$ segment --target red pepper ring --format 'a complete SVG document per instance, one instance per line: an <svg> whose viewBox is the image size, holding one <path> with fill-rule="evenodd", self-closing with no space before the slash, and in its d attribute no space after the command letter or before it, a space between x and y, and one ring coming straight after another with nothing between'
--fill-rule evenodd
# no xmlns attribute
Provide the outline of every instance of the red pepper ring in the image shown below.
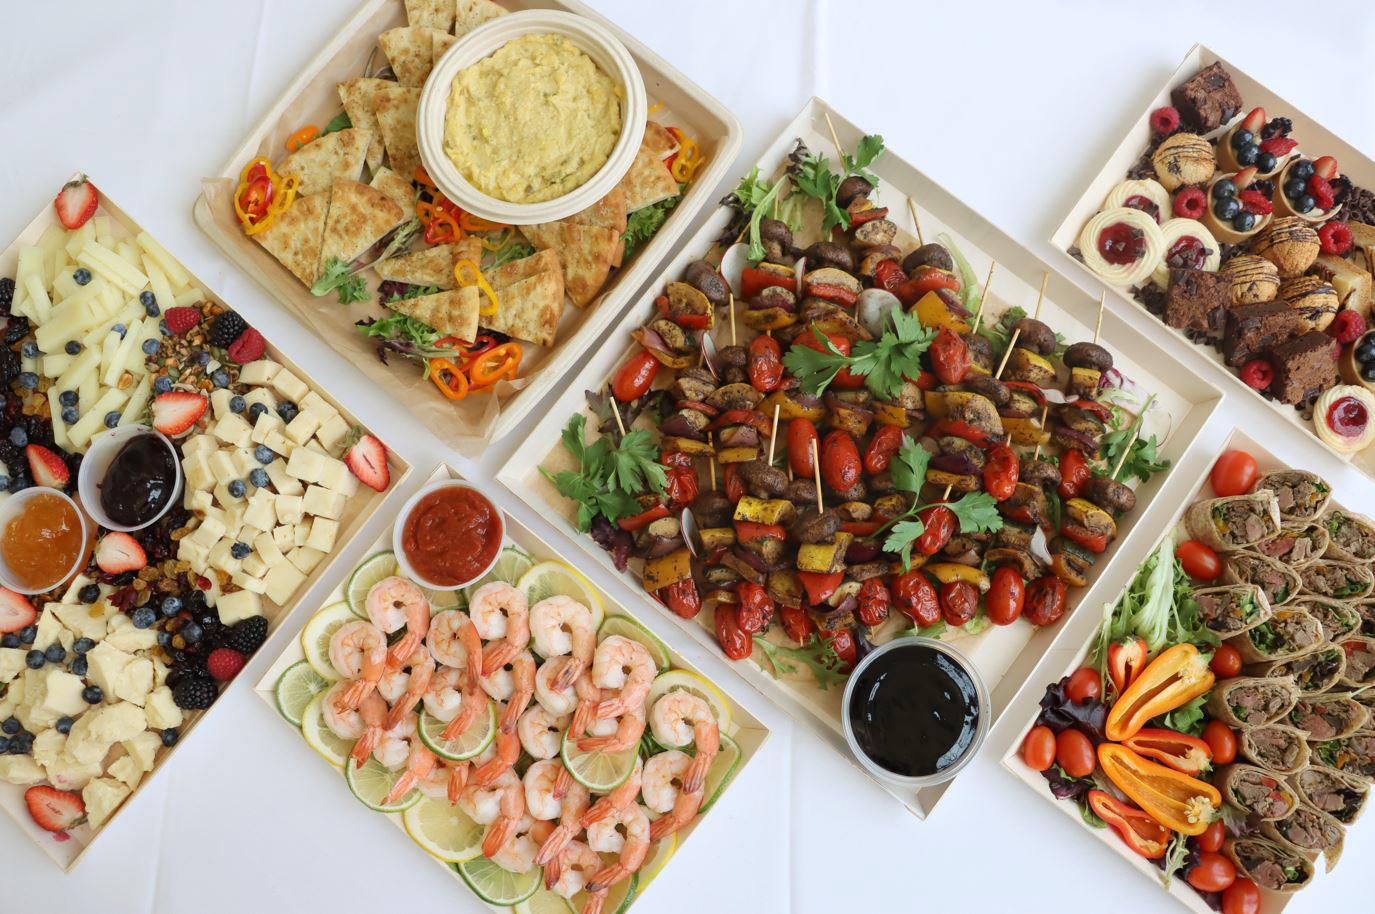
<svg viewBox="0 0 1375 914"><path fill-rule="evenodd" d="M1046 396L1044 390L1032 382L1008 380L1010 381L1003 381L1004 386L1025 392L1035 400L1037 405L1043 407L1046 405Z"/></svg>
<svg viewBox="0 0 1375 914"><path fill-rule="evenodd" d="M1212 749L1205 740L1165 728L1143 728L1134 735L1122 741L1122 745L1145 757L1155 760L1176 771L1196 777L1203 775L1210 767L1212 759Z"/></svg>
<svg viewBox="0 0 1375 914"><path fill-rule="evenodd" d="M824 300L846 307L853 307L857 302L858 294L849 289L836 285L824 283L811 283L806 286L806 295Z"/></svg>
<svg viewBox="0 0 1375 914"><path fill-rule="evenodd" d="M1164 856L1172 836L1171 830L1157 822L1144 811L1119 800L1102 790L1092 789L1087 794L1089 806L1096 815L1114 829L1128 847L1148 859L1157 859Z"/></svg>

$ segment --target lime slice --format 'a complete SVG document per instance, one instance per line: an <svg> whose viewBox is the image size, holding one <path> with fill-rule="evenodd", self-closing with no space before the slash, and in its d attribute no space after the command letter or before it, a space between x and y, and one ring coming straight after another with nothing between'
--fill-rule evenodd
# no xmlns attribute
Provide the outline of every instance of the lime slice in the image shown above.
<svg viewBox="0 0 1375 914"><path fill-rule="evenodd" d="M353 614L361 618L368 618L365 607L365 600L370 589L378 582L397 573L398 567L394 552L386 551L375 554L364 560L354 571L345 585L344 594L348 607Z"/></svg>
<svg viewBox="0 0 1375 914"><path fill-rule="evenodd" d="M275 699L278 710L289 722L298 727L302 725L302 714L312 698L326 690L331 683L322 677L305 661L299 661L287 669L280 677L275 688Z"/></svg>
<svg viewBox="0 0 1375 914"><path fill-rule="evenodd" d="M581 909L573 907L572 902L546 889L542 886L528 899L518 903L513 908L514 914L577 914Z"/></svg>
<svg viewBox="0 0 1375 914"><path fill-rule="evenodd" d="M467 608L467 599L461 590L437 590L421 586L420 589L429 602L431 616L450 610Z"/></svg>
<svg viewBox="0 0 1375 914"><path fill-rule="evenodd" d="M306 623L301 633L301 644L306 660L315 672L327 681L337 681L340 677L329 658L329 643L332 636L337 629L356 618L345 603L337 603L319 611Z"/></svg>
<svg viewBox="0 0 1375 914"><path fill-rule="evenodd" d="M592 612L594 625L599 627L605 614L600 599L594 587L582 574L566 564L556 561L546 561L535 565L522 575L516 586L525 592L531 606L542 599L557 595L568 596L586 605Z"/></svg>
<svg viewBox="0 0 1375 914"><path fill-rule="evenodd" d="M402 812L419 802L422 797L418 790L413 789L393 804L384 804L383 801L405 769L390 770L371 757L361 766L357 765L353 758L349 757L345 766L345 778L352 793L369 808L379 812L390 813Z"/></svg>
<svg viewBox="0 0 1375 914"><path fill-rule="evenodd" d="M578 749L575 742L565 734L561 748L561 756L572 777L594 793L606 793L623 783L631 774L638 756L639 743L619 752L593 751L589 752Z"/></svg>
<svg viewBox="0 0 1375 914"><path fill-rule="evenodd" d="M638 872L639 878L639 890L645 888L662 870L677 849L678 833L673 833L662 839L655 845L652 854Z"/></svg>
<svg viewBox="0 0 1375 914"><path fill-rule="evenodd" d="M706 798L699 810L699 814L710 808L733 778L738 768L742 755L741 747L730 737L722 732L718 752L709 769L706 778L704 792Z"/></svg>
<svg viewBox="0 0 1375 914"><path fill-rule="evenodd" d="M491 581L501 581L514 584L536 563L530 554L515 546L507 546L501 552L491 570L462 589L468 600L478 588Z"/></svg>
<svg viewBox="0 0 1375 914"><path fill-rule="evenodd" d="M303 735L309 745L336 768L343 769L353 745L352 741L341 738L328 728L323 719L323 704L324 696L322 692L313 697L307 704L301 714L301 727Z"/></svg>
<svg viewBox="0 0 1375 914"><path fill-rule="evenodd" d="M720 731L723 736L733 731L733 713L728 701L718 688L701 676L688 671L675 669L661 675L654 680L648 693L646 706L650 707L667 692L675 688L683 688L697 695L705 700L712 706Z"/></svg>
<svg viewBox="0 0 1375 914"><path fill-rule="evenodd" d="M449 863L460 863L480 856L485 827L475 822L457 806L452 805L445 799L423 797L419 802L404 811L402 820L405 828L415 842L437 859Z"/></svg>
<svg viewBox="0 0 1375 914"><path fill-rule="evenodd" d="M543 875L542 867L535 867L523 874L511 873L484 857L453 865L460 876L480 899L489 904L500 906L514 905L529 899L541 886Z"/></svg>
<svg viewBox="0 0 1375 914"><path fill-rule="evenodd" d="M459 761L473 758L485 750L493 740L497 724L495 705L489 698L486 715L482 715L462 733L450 740L442 740L441 733L447 725L425 711L421 711L417 728L422 741L436 755L451 761Z"/></svg>
<svg viewBox="0 0 1375 914"><path fill-rule="evenodd" d="M640 881L638 872L611 887L608 893L603 909L603 914L623 914L629 907L637 892ZM571 904L576 911L581 911L585 909L588 896L586 892L580 892L571 899Z"/></svg>
<svg viewBox="0 0 1375 914"><path fill-rule="evenodd" d="M606 617L597 633L597 639L599 643L609 637L619 635L641 644L646 647L653 658L660 674L666 672L671 668L672 663L667 645L646 627L628 616L614 615Z"/></svg>

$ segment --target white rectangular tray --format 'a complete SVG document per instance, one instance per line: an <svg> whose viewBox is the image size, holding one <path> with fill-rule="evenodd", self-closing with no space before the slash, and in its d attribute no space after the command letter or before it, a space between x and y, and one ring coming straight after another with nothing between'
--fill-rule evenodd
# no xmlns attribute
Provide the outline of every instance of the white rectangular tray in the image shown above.
<svg viewBox="0 0 1375 914"><path fill-rule="evenodd" d="M717 683L731 708L733 720L732 727L727 732L741 747L740 761L721 792L721 797L679 834L679 841L687 841L718 806L741 771L757 753L769 735L769 729L733 696ZM293 638L255 686L256 693L273 711L273 716L287 726L293 726L276 710L275 687L277 680L288 667L304 659L300 638ZM538 561L553 559L572 564L513 515L506 514L506 542L527 551ZM416 853L442 867L474 904L481 904L452 866L429 856L417 847ZM642 620L612 600L607 594L597 591L607 616L622 615L644 624ZM687 670L702 676L702 672L668 644L673 668ZM320 605L329 606L342 600L347 575L338 575L334 589ZM461 473L446 465L440 465L425 482L441 479L462 479ZM373 546L373 552L392 549L392 529L389 525L379 536ZM354 802L341 776L338 786L339 802ZM385 814L386 818L404 835L405 831L400 814ZM637 891L629 909L633 910L647 887L642 885ZM318 755L302 741L302 755ZM651 630L660 626L646 624ZM504 912L511 909L493 908Z"/></svg>
<svg viewBox="0 0 1375 914"><path fill-rule="evenodd" d="M881 156L872 170L880 177L879 202L890 207L890 220L909 227L905 193L917 204L925 238L932 239L940 231L950 232L982 278L992 258L999 264L990 299L995 314L1016 303L1032 310L1046 264L890 150ZM610 573L617 574L608 554L573 526L571 506L544 477L540 467L564 468L559 435L571 414L587 411L583 391L601 389L631 349L629 330L648 322L659 287L656 282L641 297L612 331L611 341L588 359L532 431L526 445L516 451L498 474L498 480L539 513L551 519ZM1221 392L1163 351L1142 342L1128 325L1110 310L1103 315L1102 341L1114 354L1122 371L1157 393L1163 406L1175 419L1173 430L1161 453L1177 462L1221 403ZM1072 611L1056 625L1038 629L1025 622L990 629L957 642L975 661L991 692L995 717L1071 616ZM753 661L734 664L735 671L852 762L840 724L840 690L819 691L809 680L775 679ZM814 150L833 151L826 119L828 113L843 144L852 145L863 132L820 99L813 98L765 151L759 163L762 175L773 176L799 136ZM1051 271L1043 317L1068 338L1090 339L1099 303L1065 278ZM705 254L730 221L731 211L718 209L660 274L667 279L680 278L687 264ZM665 611L632 574L624 577L641 596L642 604L664 614L705 647L718 651L709 612L687 621ZM1139 508L1121 523L1114 555L1123 549L1165 479L1160 475L1138 490ZM881 784L917 816L926 816L949 784L912 792ZM1096 590L1080 591L1076 602L1095 606ZM1102 576L1110 564L1111 554L1093 569L1091 582Z"/></svg>
<svg viewBox="0 0 1375 914"><path fill-rule="evenodd" d="M461 406L443 398L402 359L385 366L377 359L373 343L353 326L355 318L382 313L373 300L354 306L337 305L333 296L316 297L257 243L243 234L230 207L203 192L194 205L195 220L235 265L257 280L289 312L378 385L389 390L436 435L471 458L487 443L508 434L567 370L574 367L669 252L697 213L709 204L718 182L727 174L744 138L742 128L730 111L649 48L578 0L499 0L508 10L561 9L592 19L609 29L627 47L640 69L651 105L662 104L651 116L664 124L681 126L698 143L707 160L659 231L588 308L566 307L555 344L546 351L527 345L520 388L499 402L491 394L467 398ZM206 179L206 188L232 187L245 164L258 154L280 159L286 137L305 124L323 125L342 108L335 87L340 80L360 75L377 46L376 36L385 29L406 24L401 0L367 0L293 82L214 177Z"/></svg>

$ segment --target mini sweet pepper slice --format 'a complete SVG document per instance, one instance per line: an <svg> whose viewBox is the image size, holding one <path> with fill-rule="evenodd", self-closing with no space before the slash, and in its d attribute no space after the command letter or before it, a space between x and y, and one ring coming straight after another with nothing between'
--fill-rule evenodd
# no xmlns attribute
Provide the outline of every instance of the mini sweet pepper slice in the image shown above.
<svg viewBox="0 0 1375 914"><path fill-rule="evenodd" d="M1139 636L1133 636L1110 644L1107 655L1107 671L1115 689L1116 694L1121 695L1135 680L1147 664L1148 652L1145 641Z"/></svg>
<svg viewBox="0 0 1375 914"><path fill-rule="evenodd" d="M1147 759L1122 745L1103 743L1098 748L1099 764L1108 778L1154 820L1169 829L1191 836L1201 835L1216 816L1221 804L1221 795L1214 786Z"/></svg>
<svg viewBox="0 0 1375 914"><path fill-rule="evenodd" d="M1181 643L1167 649L1158 655L1117 699L1107 717L1106 734L1109 740L1118 742L1133 736L1151 719L1181 706L1210 689L1215 678L1209 667L1207 658L1191 643Z"/></svg>
<svg viewBox="0 0 1375 914"><path fill-rule="evenodd" d="M1123 740L1122 744L1142 756L1159 762L1177 771L1193 776L1200 776L1208 770L1212 759L1212 750L1204 740L1166 728L1143 728L1130 738Z"/></svg>
<svg viewBox="0 0 1375 914"><path fill-rule="evenodd" d="M1116 831L1122 839L1132 850L1149 859L1157 859L1165 855L1171 836L1171 831L1156 821L1143 811L1119 800L1102 790L1091 789L1086 796L1093 812Z"/></svg>

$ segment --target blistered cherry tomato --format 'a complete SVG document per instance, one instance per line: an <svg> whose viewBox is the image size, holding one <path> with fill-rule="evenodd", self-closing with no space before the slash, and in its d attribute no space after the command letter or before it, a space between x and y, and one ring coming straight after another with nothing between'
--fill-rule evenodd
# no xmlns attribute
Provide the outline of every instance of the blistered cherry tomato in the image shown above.
<svg viewBox="0 0 1375 914"><path fill-rule="evenodd" d="M1226 831L1225 824L1219 819L1209 824L1208 828L1196 838L1200 851L1215 853L1220 851L1226 839Z"/></svg>
<svg viewBox="0 0 1375 914"><path fill-rule="evenodd" d="M988 450L982 474L985 491L997 501L1004 501L1012 495L1016 488L1019 475L1019 458L1015 451L1007 445L996 445Z"/></svg>
<svg viewBox="0 0 1375 914"><path fill-rule="evenodd" d="M943 505L934 505L919 511L918 516L924 525L924 530L914 542L914 550L921 555L933 555L943 549L950 540L958 525L957 519L951 510Z"/></svg>
<svg viewBox="0 0 1375 914"><path fill-rule="evenodd" d="M864 386L865 380L864 376L852 374L848 368L842 368L831 384L838 389L857 389ZM803 332L793 341L792 345L796 346L800 345L821 352L829 353L830 349L818 340L814 332ZM823 334L834 349L847 357L851 350L851 340L839 334Z"/></svg>
<svg viewBox="0 0 1375 914"><path fill-rule="evenodd" d="M933 371L943 384L959 384L968 372L972 362L967 343L964 339L948 327L944 327L938 333L930 345L928 351Z"/></svg>
<svg viewBox="0 0 1375 914"><path fill-rule="evenodd" d="M939 600L943 619L950 626L961 626L973 620L977 612L979 597L978 590L970 582L957 580L942 584L939 593Z"/></svg>
<svg viewBox="0 0 1375 914"><path fill-rule="evenodd" d="M737 619L741 629L751 635L765 631L771 623L776 610L776 605L763 586L749 581L743 581L736 586L736 594L739 599Z"/></svg>
<svg viewBox="0 0 1375 914"><path fill-rule="evenodd" d="M1215 551L1206 544L1196 540L1185 540L1177 546L1175 555L1180 561L1185 572L1195 580L1212 581L1221 576L1223 569L1223 563Z"/></svg>
<svg viewBox="0 0 1375 914"><path fill-rule="evenodd" d="M835 429L827 434L822 443L821 458L821 473L823 481L832 491L841 492L851 489L859 480L861 468L860 454L852 436L843 430Z"/></svg>
<svg viewBox="0 0 1375 914"><path fill-rule="evenodd" d="M780 345L772 336L761 335L755 337L749 344L747 370L751 386L760 392L768 393L778 388L783 376L782 353Z"/></svg>
<svg viewBox="0 0 1375 914"><path fill-rule="evenodd" d="M649 352L642 349L625 362L618 371L612 385L613 397L622 402L633 401L648 391L656 376L660 362Z"/></svg>
<svg viewBox="0 0 1375 914"><path fill-rule="evenodd" d="M930 626L941 620L941 609L936 591L929 579L917 569L912 569L897 576L894 581L891 589L893 605L901 612L908 616L919 627Z"/></svg>
<svg viewBox="0 0 1375 914"><path fill-rule="evenodd" d="M1056 761L1068 776L1077 778L1088 777L1095 770L1096 758L1094 748L1088 737L1077 729L1071 727L1056 735Z"/></svg>
<svg viewBox="0 0 1375 914"><path fill-rule="evenodd" d="M1228 450L1219 456L1210 473L1210 482L1215 494L1220 497L1240 495L1249 492L1258 477L1258 467L1255 458L1248 453L1238 450Z"/></svg>
<svg viewBox="0 0 1375 914"><path fill-rule="evenodd" d="M1071 448L1062 454L1060 460L1061 481L1058 487L1058 491L1062 498L1070 498L1077 497L1085 484L1092 474L1091 465L1082 452L1077 449Z"/></svg>
<svg viewBox="0 0 1375 914"><path fill-rule="evenodd" d="M1258 886L1248 878L1238 878L1222 893L1221 904L1222 914L1259 914L1261 907L1261 895Z"/></svg>
<svg viewBox="0 0 1375 914"><path fill-rule="evenodd" d="M1047 726L1039 725L1032 728L1025 739L1022 749L1024 763L1032 769L1039 772L1049 769L1054 760L1056 748L1056 741L1054 733Z"/></svg>
<svg viewBox="0 0 1375 914"><path fill-rule="evenodd" d="M1215 766L1228 764L1236 759L1238 742L1235 733L1224 722L1217 720L1211 720L1205 727L1202 737L1209 746L1212 752L1212 761Z"/></svg>
<svg viewBox="0 0 1375 914"><path fill-rule="evenodd" d="M1214 650L1213 656L1210 662L1210 668L1217 678L1230 678L1239 674L1242 666L1242 659L1238 650L1231 645L1224 643L1217 646Z"/></svg>
<svg viewBox="0 0 1375 914"><path fill-rule="evenodd" d="M902 445L903 439L903 430L895 426L881 425L874 433L864 452L863 463L865 471L871 475L886 471Z"/></svg>
<svg viewBox="0 0 1375 914"><path fill-rule="evenodd" d="M999 625L1009 625L1022 615L1025 592L1023 579L1017 569L1010 565L1002 565L993 572L990 589L985 598L985 612L993 623Z"/></svg>
<svg viewBox="0 0 1375 914"><path fill-rule="evenodd" d="M1236 878L1235 867L1231 860L1219 853L1205 851L1199 854L1199 862L1187 871L1186 879L1191 886L1202 892L1223 892L1234 883Z"/></svg>
<svg viewBox="0 0 1375 914"><path fill-rule="evenodd" d="M847 626L832 631L821 633L821 637L830 642L832 648L841 662L841 672L847 672L854 667L857 657L857 646L852 632Z"/></svg>
<svg viewBox="0 0 1375 914"><path fill-rule="evenodd" d="M1066 688L1066 695L1077 704L1084 704L1091 700L1101 698L1101 678L1097 670L1091 667L1081 667L1070 676Z"/></svg>
<svg viewBox="0 0 1375 914"><path fill-rule="evenodd" d="M879 625L889 617L890 595L887 587L880 577L866 579L861 586L858 596L857 618L863 624L869 626Z"/></svg>
<svg viewBox="0 0 1375 914"><path fill-rule="evenodd" d="M805 417L796 417L789 422L786 441L788 460L794 476L804 479L812 479L814 475L813 454L813 444L819 441L817 431L813 423Z"/></svg>
<svg viewBox="0 0 1375 914"><path fill-rule="evenodd" d="M1038 626L1052 624L1064 614L1066 606L1067 585L1063 580L1053 575L1045 575L1030 583L1026 591L1023 616L1031 623Z"/></svg>
<svg viewBox="0 0 1375 914"><path fill-rule="evenodd" d="M782 605L779 610L779 619L786 635L800 645L805 644L811 636L814 630L814 624L805 609L795 606Z"/></svg>
<svg viewBox="0 0 1375 914"><path fill-rule="evenodd" d="M701 609L701 600L694 579L690 577L660 589L658 594L662 602L677 615L683 618L694 618Z"/></svg>
<svg viewBox="0 0 1375 914"><path fill-rule="evenodd" d="M714 617L716 637L723 651L730 659L737 660L748 658L752 651L753 644L752 637L742 629L739 623L737 608L733 603L717 603Z"/></svg>

